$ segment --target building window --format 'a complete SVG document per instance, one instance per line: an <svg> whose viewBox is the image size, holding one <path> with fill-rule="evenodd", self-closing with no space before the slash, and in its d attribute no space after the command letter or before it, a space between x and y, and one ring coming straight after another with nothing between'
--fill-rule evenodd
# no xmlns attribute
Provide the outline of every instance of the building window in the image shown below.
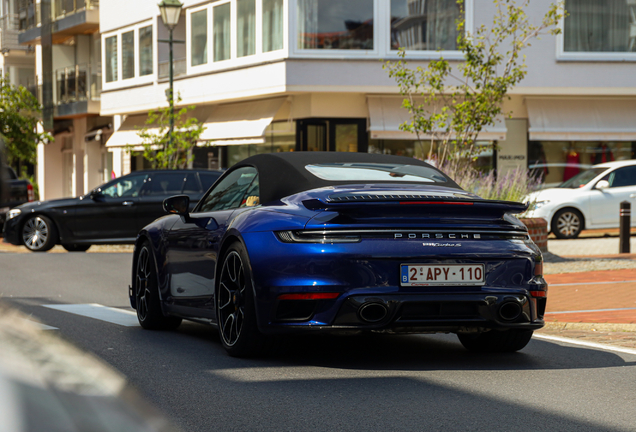
<svg viewBox="0 0 636 432"><path fill-rule="evenodd" d="M107 37L105 41L106 43L105 53L106 69L106 82L112 82L118 80L118 63L117 36Z"/></svg>
<svg viewBox="0 0 636 432"><path fill-rule="evenodd" d="M122 34L122 79L127 79L135 77L134 59L135 61L134 46L134 31L130 31Z"/></svg>
<svg viewBox="0 0 636 432"><path fill-rule="evenodd" d="M564 52L636 52L636 3L632 0L567 0L566 7L568 14L564 22Z"/></svg>
<svg viewBox="0 0 636 432"><path fill-rule="evenodd" d="M461 7L456 0L391 0L391 49L395 50L399 49L432 51L443 50L457 50L457 20L461 18Z"/></svg>
<svg viewBox="0 0 636 432"><path fill-rule="evenodd" d="M242 57L256 54L255 53L256 49L256 5L255 0L237 0L237 57Z"/></svg>
<svg viewBox="0 0 636 432"><path fill-rule="evenodd" d="M213 24L214 46L214 61L216 62L230 59L231 55L231 10L230 3L225 3L225 4L217 6L213 8Z"/></svg>
<svg viewBox="0 0 636 432"><path fill-rule="evenodd" d="M207 63L207 41L208 39L207 10L203 10L191 14L191 65L195 66Z"/></svg>
<svg viewBox="0 0 636 432"><path fill-rule="evenodd" d="M283 28L284 24L283 17L283 0L263 0L263 4L262 11L263 15L262 20L262 24L263 52L268 52L283 49Z"/></svg>
<svg viewBox="0 0 636 432"><path fill-rule="evenodd" d="M153 31L152 26L148 26L139 29L139 71L140 76L149 75L153 74L153 43L152 39Z"/></svg>
<svg viewBox="0 0 636 432"><path fill-rule="evenodd" d="M303 49L335 49L358 50L370 50L374 49L373 38L373 21L374 13L373 0L349 0L345 1L337 0L298 0L298 48Z"/></svg>

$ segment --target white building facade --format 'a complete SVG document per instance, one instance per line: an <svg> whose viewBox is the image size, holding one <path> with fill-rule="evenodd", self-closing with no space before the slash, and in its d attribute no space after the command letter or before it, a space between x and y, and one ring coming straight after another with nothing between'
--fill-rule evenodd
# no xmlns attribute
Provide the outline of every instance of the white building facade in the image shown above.
<svg viewBox="0 0 636 432"><path fill-rule="evenodd" d="M405 46L410 66L426 66L427 60L441 56L461 62L461 55L456 50L455 22L460 12L455 0L185 0L181 18L173 36L184 44L175 44L175 94L180 94L181 106L197 105L191 114L206 124L194 162L195 167L226 168L254 153L309 150L375 152L425 157L430 144L398 129L408 115L402 108L397 86L382 67L382 60L397 59L397 49ZM544 36L526 50L528 75L503 107L513 114L479 136L481 141L498 143L499 151L483 153L480 163L483 167L504 170L517 166L534 167L548 183L559 182L579 169L571 163L590 164L613 159L636 158L636 40L636 0L566 0L569 16L561 25L564 31L560 36ZM144 167L143 159L129 155L125 148L141 144L135 130L145 122L148 111L166 105L168 45L158 41L168 37L155 0L110 0L101 2L99 12L102 66L101 117L113 117L114 133L106 144L116 176ZM491 22L495 9L489 0L465 0L467 29ZM527 14L538 24L552 2L539 0L531 2Z"/></svg>

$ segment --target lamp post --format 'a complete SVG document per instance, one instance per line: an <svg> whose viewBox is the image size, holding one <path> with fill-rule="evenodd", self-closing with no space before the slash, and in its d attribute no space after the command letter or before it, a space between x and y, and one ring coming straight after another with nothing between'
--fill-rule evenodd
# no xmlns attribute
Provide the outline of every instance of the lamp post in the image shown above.
<svg viewBox="0 0 636 432"><path fill-rule="evenodd" d="M169 146L172 146L174 126L174 109L173 86L173 80L174 76L173 69L173 31L179 21L181 11L183 4L178 0L162 0L158 5L163 23L169 30L169 40L165 41L161 40L160 42L168 42L169 46L169 99L170 111Z"/></svg>

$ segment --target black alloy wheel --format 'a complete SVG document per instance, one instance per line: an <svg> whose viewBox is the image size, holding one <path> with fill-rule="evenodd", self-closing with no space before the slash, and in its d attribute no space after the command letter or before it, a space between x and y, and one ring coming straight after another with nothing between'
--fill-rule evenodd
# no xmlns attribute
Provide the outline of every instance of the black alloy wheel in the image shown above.
<svg viewBox="0 0 636 432"><path fill-rule="evenodd" d="M533 334L533 330L527 330L512 329L501 331L493 330L480 333L458 333L458 337L463 346L470 351L491 353L504 352L513 352L521 350L528 344L531 339Z"/></svg>
<svg viewBox="0 0 636 432"><path fill-rule="evenodd" d="M558 211L555 215L552 220L551 228L556 237L562 239L573 239L578 237L584 226L584 219L581 213L575 209L567 208Z"/></svg>
<svg viewBox="0 0 636 432"><path fill-rule="evenodd" d="M142 246L137 259L137 263L135 275L135 298L137 315L139 323L144 329L155 330L165 330L176 329L182 322L181 318L162 315L157 279L158 280L153 256L149 245L146 241Z"/></svg>
<svg viewBox="0 0 636 432"><path fill-rule="evenodd" d="M63 248L69 252L86 252L91 246L90 244L86 245L76 244L62 244Z"/></svg>
<svg viewBox="0 0 636 432"><path fill-rule="evenodd" d="M242 244L236 243L229 248L224 257L217 290L216 302L218 326L221 341L228 354L235 357L248 357L256 354L264 347L264 337L257 328L252 278L247 254Z"/></svg>
<svg viewBox="0 0 636 432"><path fill-rule="evenodd" d="M30 250L34 252L45 252L51 249L55 246L57 239L57 230L55 225L51 219L42 215L36 215L27 219L22 227L22 236L23 244Z"/></svg>

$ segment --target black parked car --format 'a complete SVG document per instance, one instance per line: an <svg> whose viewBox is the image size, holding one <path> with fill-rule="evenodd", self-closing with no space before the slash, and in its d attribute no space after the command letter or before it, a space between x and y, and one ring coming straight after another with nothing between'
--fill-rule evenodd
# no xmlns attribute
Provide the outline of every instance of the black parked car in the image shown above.
<svg viewBox="0 0 636 432"><path fill-rule="evenodd" d="M163 215L162 202L167 197L180 194L189 195L193 208L196 203L222 173L221 171L203 170L149 170L137 171L114 180L95 189L85 196L73 198L27 203L10 210L4 228L4 241L16 245L24 245L32 251L39 252L48 251L56 244L60 244L69 251L85 251L93 244L118 244L133 243L140 229L157 218Z"/></svg>

